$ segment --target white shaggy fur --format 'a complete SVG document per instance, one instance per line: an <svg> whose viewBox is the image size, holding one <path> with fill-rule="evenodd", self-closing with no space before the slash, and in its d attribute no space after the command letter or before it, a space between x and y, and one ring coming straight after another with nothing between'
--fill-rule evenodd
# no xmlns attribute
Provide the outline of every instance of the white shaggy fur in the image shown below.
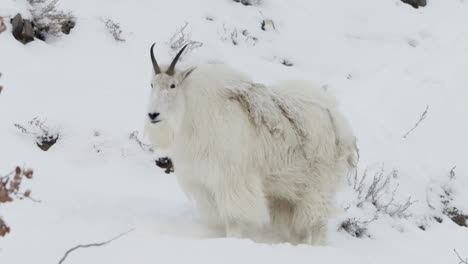
<svg viewBox="0 0 468 264"><path fill-rule="evenodd" d="M357 163L354 135L344 118L337 112L335 99L323 89L304 81L285 81L268 87L254 83L246 76L226 66L206 64L182 71L176 70L174 76L161 73L153 76L149 113L159 112L158 123L148 123L145 130L151 142L157 146L167 148L174 163L175 173L183 190L196 201L202 215L212 222L223 226L227 236L245 237L249 231L262 225L263 213L268 210L272 227L284 241L299 243L326 244L327 222L334 208L334 196L345 174ZM169 88L173 83L176 88Z"/></svg>

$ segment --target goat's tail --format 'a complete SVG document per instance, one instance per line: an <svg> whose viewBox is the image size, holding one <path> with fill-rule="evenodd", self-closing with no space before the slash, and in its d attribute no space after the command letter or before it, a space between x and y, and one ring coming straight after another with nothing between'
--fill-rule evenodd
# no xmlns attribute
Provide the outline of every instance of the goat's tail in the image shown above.
<svg viewBox="0 0 468 264"><path fill-rule="evenodd" d="M335 137L335 142L337 146L338 154L338 159L344 162L346 167L348 171L354 170L356 168L359 161L359 150L357 144L357 140L349 124L345 118L338 112L333 110L328 110L334 129Z"/></svg>

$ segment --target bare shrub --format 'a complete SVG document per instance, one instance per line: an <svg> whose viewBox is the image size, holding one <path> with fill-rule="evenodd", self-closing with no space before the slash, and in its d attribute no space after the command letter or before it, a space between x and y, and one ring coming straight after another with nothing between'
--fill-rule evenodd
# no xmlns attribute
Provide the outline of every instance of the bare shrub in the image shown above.
<svg viewBox="0 0 468 264"><path fill-rule="evenodd" d="M108 18L107 18L103 20L103 21L108 31L113 37L116 41L120 41L123 42L126 40L120 35L122 35L122 31L119 23L117 23L112 20Z"/></svg>
<svg viewBox="0 0 468 264"><path fill-rule="evenodd" d="M441 186L443 193L439 194L439 199L442 206L442 214L447 216L455 223L460 226L468 227L468 213L464 212L452 204L454 200L452 196L453 190L451 186L456 176L455 170L456 166L454 166L448 173L448 181L445 185ZM435 209L435 207L429 203L430 208Z"/></svg>
<svg viewBox="0 0 468 264"><path fill-rule="evenodd" d="M0 176L0 204L10 202L12 202L16 199L21 200L26 198L37 202L37 200L31 198L31 190L27 189L23 191L21 185L24 179L33 179L33 170L21 168L18 165L13 171L9 173L4 176ZM10 228L0 216L0 237L4 236L10 232Z"/></svg>
<svg viewBox="0 0 468 264"><path fill-rule="evenodd" d="M60 136L58 132L51 129L45 125L45 121L36 117L28 122L28 128L19 124L15 124L13 125L23 133L35 136L36 143L39 148L46 151L56 143Z"/></svg>
<svg viewBox="0 0 468 264"><path fill-rule="evenodd" d="M241 44L244 43L251 46L255 46L258 41L258 38L250 34L250 33L247 29L242 30L235 27L232 28L225 25L227 24L223 24L222 28L219 32L220 36L223 41L229 42L236 46Z"/></svg>
<svg viewBox="0 0 468 264"><path fill-rule="evenodd" d="M258 38L252 35L251 34L248 30L245 29L241 31L244 38L245 42L249 43L253 46L258 42Z"/></svg>
<svg viewBox="0 0 468 264"><path fill-rule="evenodd" d="M468 215L466 214L465 214L457 208L455 207L448 207L443 210L443 214L447 215L453 222L460 226L468 227Z"/></svg>
<svg viewBox="0 0 468 264"><path fill-rule="evenodd" d="M383 163L380 168L372 171L367 168L360 174L357 169L354 173L348 175L348 184L353 191L354 198L352 198L349 204L344 209L347 213L348 217L340 222L338 229L343 230L355 237L371 236L367 232L367 226L374 221L378 220L381 216L388 216L394 218L409 218L411 215L408 209L416 202L409 197L405 200L401 202L396 202L396 195L399 185L396 181L398 177L398 170L393 170L386 172ZM362 219L362 212L366 212L366 215L371 215L371 219Z"/></svg>
<svg viewBox="0 0 468 264"><path fill-rule="evenodd" d="M154 153L154 148L148 144L143 143L139 137L139 132L135 130L129 135L129 139L130 139L137 143L141 148L143 150L146 152Z"/></svg>
<svg viewBox="0 0 468 264"><path fill-rule="evenodd" d="M348 182L357 193L357 207L362 207L364 203L372 204L376 209L378 213L384 214L393 217L406 218L410 216L407 209L415 202L409 196L404 203L395 203L395 194L399 186L398 183L391 182L398 177L398 170L393 170L386 174L384 169L384 165L382 164L381 168L373 174L372 181L370 184L366 181L369 175L367 167L361 176L359 176L357 170L354 175L348 178Z"/></svg>
<svg viewBox="0 0 468 264"><path fill-rule="evenodd" d="M10 228L4 221L0 216L0 237L4 237L5 236L10 232Z"/></svg>
<svg viewBox="0 0 468 264"><path fill-rule="evenodd" d="M191 33L187 32L188 22L185 22L184 25L179 28L178 28L169 41L169 44L171 49L174 54L178 52L182 47L188 44L187 48L185 50L181 56L180 58L182 59L184 55L188 54L193 51L193 50L202 46L203 46L203 42L195 41L191 39Z"/></svg>
<svg viewBox="0 0 468 264"><path fill-rule="evenodd" d="M164 169L165 173L168 174L174 172L174 167L172 161L169 157L162 157L155 160L155 164L159 167L163 169ZM139 136L139 132L138 131L134 131L130 134L129 139L135 142L143 151L151 153L154 153L154 149L151 145L143 143Z"/></svg>
<svg viewBox="0 0 468 264"><path fill-rule="evenodd" d="M6 26L4 22L3 17L0 17L0 33L4 32L6 30Z"/></svg>
<svg viewBox="0 0 468 264"><path fill-rule="evenodd" d="M33 22L36 28L36 37L43 40L46 38L46 34L49 34L58 37L64 34L69 34L71 29L75 26L76 18L70 12L66 13L63 11L57 9L57 4L59 0L28 0L32 7L31 11L33 18Z"/></svg>

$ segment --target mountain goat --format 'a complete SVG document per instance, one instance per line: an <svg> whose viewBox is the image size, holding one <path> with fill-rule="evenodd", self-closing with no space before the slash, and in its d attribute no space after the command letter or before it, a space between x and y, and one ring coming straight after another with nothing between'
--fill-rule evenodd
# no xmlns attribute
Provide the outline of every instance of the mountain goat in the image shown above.
<svg viewBox="0 0 468 264"><path fill-rule="evenodd" d="M270 86L255 83L246 76L221 64L206 64L182 70L174 68L185 47L181 49L169 66L159 66L154 56L152 44L150 52L154 73L151 83L151 92L146 129L146 134L153 145L167 149L173 161L178 182L185 193L194 199L202 215L225 230L227 237L245 237L250 231L262 227L267 211L273 229L282 240L296 244L301 243L326 244L327 222L334 208L334 196L345 174L356 165L357 157L354 135L343 116L337 112L335 99L323 89L304 81L286 81Z"/></svg>

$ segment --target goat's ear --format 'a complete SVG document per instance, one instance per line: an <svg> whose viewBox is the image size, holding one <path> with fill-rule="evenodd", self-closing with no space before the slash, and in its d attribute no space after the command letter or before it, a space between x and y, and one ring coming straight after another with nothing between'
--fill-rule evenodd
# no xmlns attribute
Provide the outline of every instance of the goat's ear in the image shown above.
<svg viewBox="0 0 468 264"><path fill-rule="evenodd" d="M182 81L183 81L197 68L195 67L191 67L182 72Z"/></svg>

